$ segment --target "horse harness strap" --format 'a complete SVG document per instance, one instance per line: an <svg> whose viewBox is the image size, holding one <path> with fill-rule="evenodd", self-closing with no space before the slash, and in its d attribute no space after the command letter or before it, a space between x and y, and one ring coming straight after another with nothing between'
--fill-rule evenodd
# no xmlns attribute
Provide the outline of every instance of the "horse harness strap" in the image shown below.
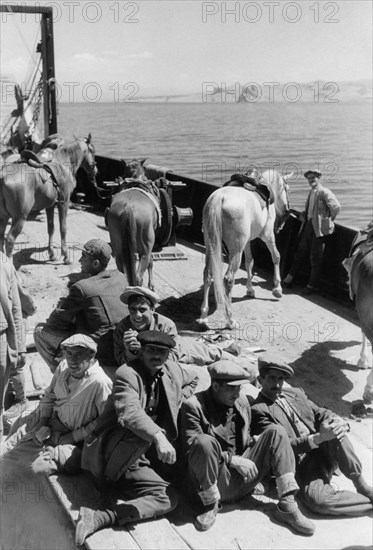
<svg viewBox="0 0 373 550"><path fill-rule="evenodd" d="M67 202L69 198L69 196L63 193L63 191L59 182L66 177L66 173L63 168L61 164L53 161L46 163L41 163L37 160L36 162L33 157L23 156L21 162L25 162L31 167L39 170L43 169L49 174L49 178L42 178L44 183L50 178L57 192L57 201L59 204L63 204Z"/></svg>
<svg viewBox="0 0 373 550"><path fill-rule="evenodd" d="M156 208L156 209L158 216L158 227L161 227L162 217L162 215L159 202L154 195L150 193L142 188L137 186L132 186L121 190L120 193L124 193L129 191L133 189L135 189L140 192L147 196L153 203Z"/></svg>

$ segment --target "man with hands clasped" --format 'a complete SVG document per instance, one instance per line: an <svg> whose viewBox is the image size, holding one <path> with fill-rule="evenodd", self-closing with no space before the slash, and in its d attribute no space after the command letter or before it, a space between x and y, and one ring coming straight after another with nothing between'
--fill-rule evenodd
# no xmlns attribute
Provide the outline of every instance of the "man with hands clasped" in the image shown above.
<svg viewBox="0 0 373 550"><path fill-rule="evenodd" d="M256 485L267 475L272 473L275 477L279 500L274 516L276 520L289 526L299 533L306 535L313 535L315 529L314 524L302 515L296 503L295 496L299 488L295 480L295 459L285 430L280 426L271 426L255 440L250 434L251 411L247 397L240 397L241 385L249 382L247 372L232 361L221 360L208 368L211 378L211 387L207 390L197 394L184 402L181 409L181 433L188 461L188 470L195 495L199 496L200 511L195 518L194 525L198 530L205 531L213 525L220 507L220 502L232 502L254 492Z"/></svg>
<svg viewBox="0 0 373 550"><path fill-rule="evenodd" d="M175 441L178 435L177 418L182 401L192 395L197 385L198 379L191 369L186 369L168 357L175 344L173 337L159 331L154 330L140 332L137 337L141 347L137 359L129 366L123 365L116 371L112 393L92 435L86 439L82 459L82 467L91 472L96 479L103 493L111 492L114 500L107 509L95 510L82 506L76 532L76 544L81 546L88 535L107 526L117 524L122 525L156 517L172 510L177 505L177 495L166 478L167 470L166 465L174 465L176 458Z"/></svg>
<svg viewBox="0 0 373 550"><path fill-rule="evenodd" d="M364 514L372 510L373 490L362 477L362 465L347 435L350 430L348 423L328 409L319 407L308 398L302 389L291 387L283 388L283 382L294 374L293 368L270 353L258 357L259 381L263 388L252 405L254 433L260 434L270 426L281 426L285 429L297 460L296 478L300 488L299 498L314 512L319 514L355 516ZM332 475L339 469L354 485L357 492L345 490L337 491L331 484Z"/></svg>

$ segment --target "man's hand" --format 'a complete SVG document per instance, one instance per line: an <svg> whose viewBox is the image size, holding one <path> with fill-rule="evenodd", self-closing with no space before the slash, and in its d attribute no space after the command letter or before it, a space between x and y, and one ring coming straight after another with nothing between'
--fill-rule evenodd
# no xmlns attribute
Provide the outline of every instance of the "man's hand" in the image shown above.
<svg viewBox="0 0 373 550"><path fill-rule="evenodd" d="M231 467L237 470L239 474L243 477L245 483L249 483L253 481L258 476L258 471L255 463L249 459L238 456L233 456L230 463Z"/></svg>
<svg viewBox="0 0 373 550"><path fill-rule="evenodd" d="M319 444L325 441L329 441L335 439L342 441L344 437L345 437L349 430L349 426L342 418L335 416L330 419L323 421L320 427L319 433L317 438L315 442Z"/></svg>
<svg viewBox="0 0 373 550"><path fill-rule="evenodd" d="M163 462L170 464L174 464L176 461L176 452L174 448L167 439L163 432L160 431L155 434L154 438L154 442L157 453L158 459Z"/></svg>
<svg viewBox="0 0 373 550"><path fill-rule="evenodd" d="M123 337L123 341L125 345L131 352L135 352L139 351L141 347L140 343L137 339L138 332L131 329L128 329L130 330L124 332Z"/></svg>

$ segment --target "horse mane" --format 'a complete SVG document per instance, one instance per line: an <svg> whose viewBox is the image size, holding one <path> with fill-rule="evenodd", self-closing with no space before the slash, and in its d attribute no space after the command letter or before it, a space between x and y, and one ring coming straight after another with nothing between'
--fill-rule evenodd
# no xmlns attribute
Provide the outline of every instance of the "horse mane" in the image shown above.
<svg viewBox="0 0 373 550"><path fill-rule="evenodd" d="M67 160L73 165L76 166L80 165L82 149L81 142L77 140L76 141L62 145L56 149L55 154L56 159L62 163Z"/></svg>

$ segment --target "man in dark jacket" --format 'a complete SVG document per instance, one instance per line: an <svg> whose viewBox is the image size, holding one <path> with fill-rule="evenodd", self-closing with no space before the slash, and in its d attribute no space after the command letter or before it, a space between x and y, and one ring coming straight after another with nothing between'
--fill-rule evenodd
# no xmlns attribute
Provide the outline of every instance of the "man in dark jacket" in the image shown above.
<svg viewBox="0 0 373 550"><path fill-rule="evenodd" d="M350 430L348 423L328 409L319 407L308 398L302 389L289 387L283 389L283 381L294 374L293 368L269 353L259 357L258 364L262 389L252 406L254 433L260 434L271 426L281 426L285 429L297 460L297 481L301 489L300 498L313 512L321 514L355 516L364 514L372 510L373 490L365 481L362 475L362 466L347 435ZM331 484L332 475L338 469L355 484L357 493L345 490L337 491Z"/></svg>
<svg viewBox="0 0 373 550"><path fill-rule="evenodd" d="M307 535L313 535L314 525L301 514L294 497L299 488L295 480L295 459L284 428L272 425L256 441L250 436L251 411L247 398L239 398L241 385L248 382L248 374L240 367L231 361L221 360L208 368L212 381L211 388L194 396L183 403L181 410L181 433L186 452L191 481L202 502L202 507L194 522L196 528L203 531L209 529L214 523L220 506L219 502L231 502L253 492L259 481L272 472L275 477L280 500L274 514L275 519L281 523L289 525L298 532Z"/></svg>
<svg viewBox="0 0 373 550"><path fill-rule="evenodd" d="M60 300L58 305L45 323L40 323L35 327L34 338L37 349L50 368L53 374L59 363L60 344L63 340L76 333L81 333L89 336L98 344L97 359L104 365L115 365L113 354L113 334L115 325L128 313L128 309L118 298L128 284L125 276L117 270L111 271L105 271L111 257L111 246L101 239L93 239L84 244L80 261L82 278L71 286L68 295Z"/></svg>
<svg viewBox="0 0 373 550"><path fill-rule="evenodd" d="M106 526L116 524L122 525L165 514L173 509L177 503L176 493L169 487L170 483L164 479L165 466L174 464L176 460L176 452L174 444L178 434L177 421L179 411L182 401L192 395L197 385L198 379L191 370L186 369L167 357L175 344L174 338L159 331L143 331L138 336L141 346L139 357L128 366L124 365L116 371L113 391L91 437L87 438L83 451L82 467L91 472L104 489L114 491L120 501L108 510L96 510L81 508L76 534L76 544L81 545L88 535Z"/></svg>

